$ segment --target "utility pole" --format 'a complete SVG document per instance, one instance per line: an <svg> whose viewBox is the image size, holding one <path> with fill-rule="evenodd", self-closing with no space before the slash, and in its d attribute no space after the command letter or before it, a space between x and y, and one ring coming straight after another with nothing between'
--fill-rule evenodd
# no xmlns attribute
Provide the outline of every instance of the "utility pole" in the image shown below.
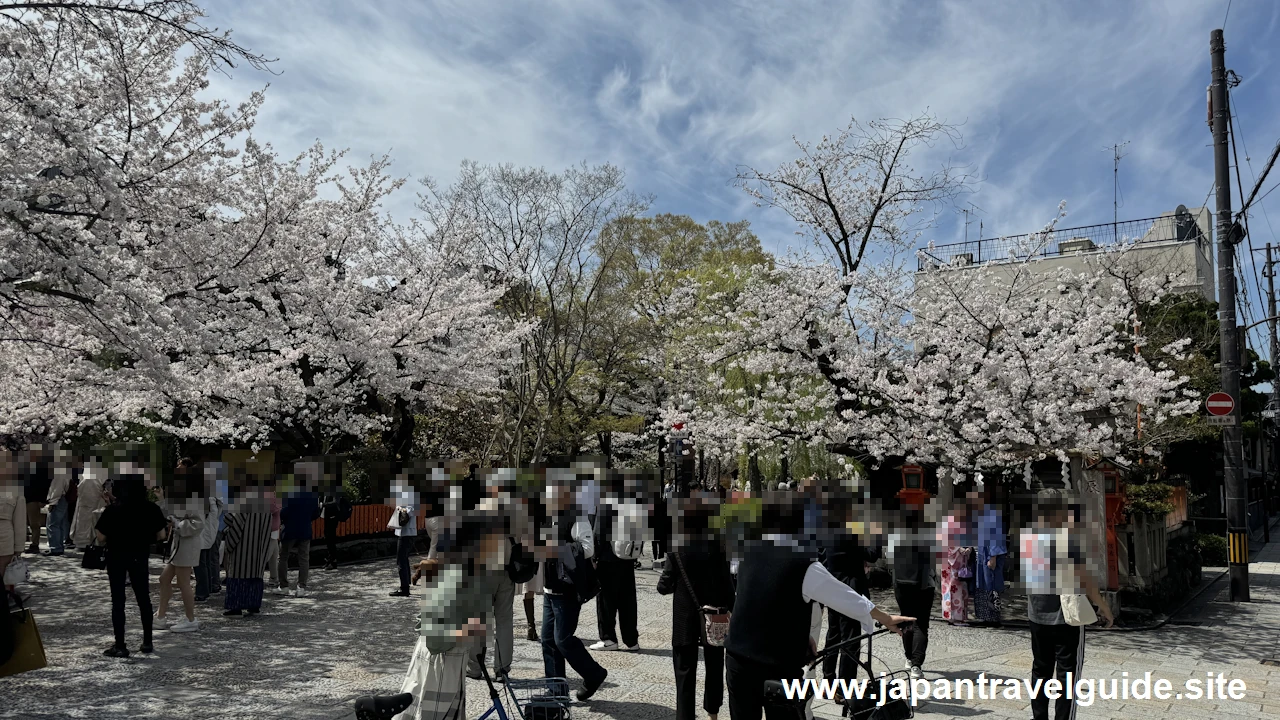
<svg viewBox="0 0 1280 720"><path fill-rule="evenodd" d="M1266 245L1266 262L1263 273L1267 279L1268 289L1268 299L1267 314L1270 337L1270 350L1271 368L1275 373L1280 355L1280 342L1277 337L1277 313L1274 280L1276 274L1272 243ZM1276 377L1272 379L1271 399L1269 404L1272 416L1270 426L1264 436L1266 443L1266 451L1270 458L1269 466L1273 475L1277 473L1277 439L1280 435L1280 418L1276 414L1280 409L1280 377ZM1270 491L1271 477L1264 474L1263 488L1264 492L1264 542L1270 543Z"/></svg>
<svg viewBox="0 0 1280 720"><path fill-rule="evenodd" d="M1230 576L1230 601L1250 601L1248 562L1248 500L1243 468L1240 378L1240 350L1237 338L1236 305L1235 250L1236 236L1231 208L1228 136L1229 113L1223 30L1212 30L1210 39L1212 84L1210 93L1213 131L1217 218L1221 390L1234 400L1229 423L1222 427L1224 447L1224 473Z"/></svg>

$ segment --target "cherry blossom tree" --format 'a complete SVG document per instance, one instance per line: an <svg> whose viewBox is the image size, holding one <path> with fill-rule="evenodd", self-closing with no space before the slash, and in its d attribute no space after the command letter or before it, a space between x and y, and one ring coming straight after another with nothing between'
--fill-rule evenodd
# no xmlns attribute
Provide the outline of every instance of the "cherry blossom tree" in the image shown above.
<svg viewBox="0 0 1280 720"><path fill-rule="evenodd" d="M0 317L6 330L0 355L5 434L63 434L137 424L204 441L284 442L303 452L331 451L380 429L411 438L413 412L456 389L484 392L495 387L509 328L492 310L503 288L455 251L466 231L457 227L399 227L388 221L381 204L401 183L386 174L387 158L340 171L341 156L318 144L296 157L283 160L250 135L263 95L256 92L240 105L200 97L212 69L237 58L259 66L262 60L200 24L190 3L6 4L0 10L0 73L6 90L0 102Z"/></svg>

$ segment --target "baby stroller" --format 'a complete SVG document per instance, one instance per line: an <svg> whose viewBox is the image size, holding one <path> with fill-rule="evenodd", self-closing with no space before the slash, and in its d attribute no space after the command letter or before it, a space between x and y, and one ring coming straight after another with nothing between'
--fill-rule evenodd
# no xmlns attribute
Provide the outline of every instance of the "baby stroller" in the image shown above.
<svg viewBox="0 0 1280 720"><path fill-rule="evenodd" d="M881 659L888 672L880 678L874 675L872 669L872 638L891 631L885 627L824 649L806 666L810 670L820 665L825 658L837 653L850 654L850 648L855 647L861 641L865 641L866 649L865 659L860 655L854 659L865 673L868 683L865 694L860 698L854 697L846 698L842 710L842 716L860 720L907 720L914 717L914 710L908 701L901 699L891 699L882 702L872 694L878 692L880 679L892 684L898 675L907 676L907 670L894 671ZM765 705L776 708L787 708L794 711L798 720L806 720L806 700L787 697L781 681L768 679L765 683ZM903 623L903 629L909 627L909 623Z"/></svg>

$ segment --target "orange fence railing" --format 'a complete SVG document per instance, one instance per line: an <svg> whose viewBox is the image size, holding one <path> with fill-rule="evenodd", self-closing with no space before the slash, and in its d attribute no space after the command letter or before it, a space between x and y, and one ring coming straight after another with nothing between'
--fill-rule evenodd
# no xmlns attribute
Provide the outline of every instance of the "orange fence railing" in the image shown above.
<svg viewBox="0 0 1280 720"><path fill-rule="evenodd" d="M353 506L351 518L338 524L336 533L337 537L360 535L389 534L393 531L387 527L393 508L383 504L362 504ZM312 529L313 537L318 538L323 537L323 520L314 520ZM422 529L425 516L425 508L419 506L417 527Z"/></svg>

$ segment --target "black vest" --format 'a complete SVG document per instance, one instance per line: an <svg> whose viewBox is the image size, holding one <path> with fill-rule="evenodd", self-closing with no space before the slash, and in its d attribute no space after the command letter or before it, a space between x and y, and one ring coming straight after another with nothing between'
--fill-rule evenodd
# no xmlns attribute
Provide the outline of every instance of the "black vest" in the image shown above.
<svg viewBox="0 0 1280 720"><path fill-rule="evenodd" d="M757 663L793 671L799 668L812 657L808 642L812 608L802 597L803 579L811 564L817 559L815 554L805 549L773 544L767 541L758 541L751 544L739 566L737 590L726 650L733 655Z"/></svg>

